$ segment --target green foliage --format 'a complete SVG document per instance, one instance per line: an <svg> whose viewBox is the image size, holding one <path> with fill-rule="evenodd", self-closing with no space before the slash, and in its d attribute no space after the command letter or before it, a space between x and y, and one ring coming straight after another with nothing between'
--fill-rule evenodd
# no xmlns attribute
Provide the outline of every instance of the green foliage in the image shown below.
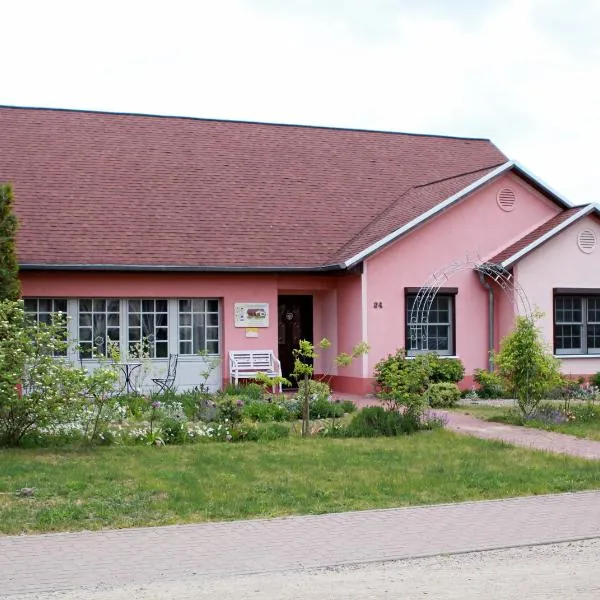
<svg viewBox="0 0 600 600"><path fill-rule="evenodd" d="M12 186L9 184L0 184L0 299L17 301L20 296L20 283L18 277L18 263L16 253L15 237L18 226L18 222L12 210L13 199Z"/></svg>
<svg viewBox="0 0 600 600"><path fill-rule="evenodd" d="M310 418L315 419L335 418L339 418L343 416L344 410L340 404L332 402L326 398L318 398L310 402L309 406Z"/></svg>
<svg viewBox="0 0 600 600"><path fill-rule="evenodd" d="M373 407L367 407L359 411L348 426L345 434L350 437L363 437L394 436L413 433L420 429L420 419L415 415L411 413L405 412L386 410L382 407L377 406Z"/></svg>
<svg viewBox="0 0 600 600"><path fill-rule="evenodd" d="M169 445L178 444L184 444L187 440L187 425L185 420L179 419L173 416L165 416L161 422L161 437L165 444Z"/></svg>
<svg viewBox="0 0 600 600"><path fill-rule="evenodd" d="M263 399L264 395L264 391L263 387L259 383L251 382L239 388L239 392L246 398L251 401L259 401Z"/></svg>
<svg viewBox="0 0 600 600"><path fill-rule="evenodd" d="M355 412L356 410L356 406L352 401L348 400L343 401L338 404L341 406L343 413L347 413L350 414Z"/></svg>
<svg viewBox="0 0 600 600"><path fill-rule="evenodd" d="M232 437L233 441L271 441L289 437L290 433L289 427L283 424L271 422L272 423L265 423L251 424L243 423L232 430Z"/></svg>
<svg viewBox="0 0 600 600"><path fill-rule="evenodd" d="M429 353L424 356L426 356L428 364L430 370L429 379L432 383L458 383L464 378L465 370L461 360L457 358L443 358L433 353Z"/></svg>
<svg viewBox="0 0 600 600"><path fill-rule="evenodd" d="M283 406L274 402L247 402L243 409L243 416L248 419L255 422L284 421L289 420L290 416L290 412Z"/></svg>
<svg viewBox="0 0 600 600"><path fill-rule="evenodd" d="M331 390L328 384L324 382L311 379L305 381L303 380L298 382L298 392L297 397L300 399L304 398L307 393L311 400L321 399L328 400L331 395Z"/></svg>
<svg viewBox="0 0 600 600"><path fill-rule="evenodd" d="M242 420L242 416L244 407L244 402L240 399L228 395L217 397L216 403L218 410L216 417L216 420L221 423L226 423L233 424L238 423Z"/></svg>
<svg viewBox="0 0 600 600"><path fill-rule="evenodd" d="M68 343L64 338L64 318L57 315L52 324L35 324L25 314L22 301L1 300L0 305L0 445L18 445L25 434L34 429L43 429L74 418L80 409L86 382L85 371L75 368L69 363L53 358L53 354L66 351Z"/></svg>
<svg viewBox="0 0 600 600"><path fill-rule="evenodd" d="M416 418L422 413L424 406L423 398L430 381L431 369L428 355L421 355L408 359L404 349L399 349L395 355L391 355L375 364L375 376L379 391L377 395L388 403L388 408L393 409L403 406Z"/></svg>
<svg viewBox="0 0 600 600"><path fill-rule="evenodd" d="M600 388L600 372L595 373L590 379L590 383L598 388Z"/></svg>
<svg viewBox="0 0 600 600"><path fill-rule="evenodd" d="M112 367L100 366L91 373L86 374L85 378L83 394L86 400L86 405L83 412L84 435L88 442L98 440L100 433L105 431L109 422L112 418L117 401L117 397L114 392L118 378L118 374Z"/></svg>
<svg viewBox="0 0 600 600"><path fill-rule="evenodd" d="M455 383L439 382L439 383L431 383L426 392L428 401L430 406L436 408L448 408L456 406L457 403L460 398L460 391L458 387Z"/></svg>
<svg viewBox="0 0 600 600"><path fill-rule="evenodd" d="M302 407L302 437L310 436L310 414L311 394L310 383L313 373L313 362L318 356L312 343L306 340L300 340L298 348L293 350L295 361L292 376L298 382ZM343 353L337 356L335 360L338 366L348 366L356 358L368 352L370 346L365 342L361 342L352 349L352 354L347 354ZM322 349L327 349L332 345L325 337L317 345Z"/></svg>
<svg viewBox="0 0 600 600"><path fill-rule="evenodd" d="M517 316L515 328L512 333L505 337L501 344L501 349L496 358L496 363L500 375L508 392L516 398L519 409L524 416L528 416L534 413L539 404L550 390L561 382L561 376L559 370L559 361L552 356L541 340L539 331L536 325L536 321L541 315L537 314L531 317Z"/></svg>
<svg viewBox="0 0 600 600"><path fill-rule="evenodd" d="M501 398L505 397L506 393L503 387L503 380L497 372L492 372L482 369L476 369L474 373L474 381L478 384L479 388L476 390L478 397L490 399L493 398Z"/></svg>

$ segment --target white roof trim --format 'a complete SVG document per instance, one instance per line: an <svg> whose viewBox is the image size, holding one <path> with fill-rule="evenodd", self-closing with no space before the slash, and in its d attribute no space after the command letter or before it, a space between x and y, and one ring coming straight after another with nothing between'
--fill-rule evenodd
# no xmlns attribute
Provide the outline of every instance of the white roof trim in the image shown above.
<svg viewBox="0 0 600 600"><path fill-rule="evenodd" d="M343 263L344 267L349 268L417 226L423 222L441 212L467 195L501 174L513 169L532 180L549 195L554 196L555 200L562 204L567 208L572 208L573 204L564 197L556 192L541 180L514 160L510 160L474 182L421 215L372 244Z"/></svg>
<svg viewBox="0 0 600 600"><path fill-rule="evenodd" d="M576 221L585 216L593 211L600 212L600 206L593 204L591 204L584 207L579 211L575 213L558 225L519 251L502 262L501 265L503 268L507 268L524 256L569 226Z"/></svg>

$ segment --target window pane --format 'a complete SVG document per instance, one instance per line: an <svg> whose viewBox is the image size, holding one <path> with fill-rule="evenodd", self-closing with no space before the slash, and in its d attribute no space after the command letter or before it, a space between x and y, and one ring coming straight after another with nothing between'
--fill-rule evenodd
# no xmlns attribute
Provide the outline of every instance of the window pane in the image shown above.
<svg viewBox="0 0 600 600"><path fill-rule="evenodd" d="M217 299L210 299L206 301L207 308L205 309L209 312L218 312L218 307L219 303Z"/></svg>
<svg viewBox="0 0 600 600"><path fill-rule="evenodd" d="M180 340L184 340L187 341L191 340L192 337L191 332L191 328L180 328L179 333Z"/></svg>
<svg viewBox="0 0 600 600"><path fill-rule="evenodd" d="M191 312L191 301L189 300L179 300L179 312Z"/></svg>
<svg viewBox="0 0 600 600"><path fill-rule="evenodd" d="M167 311L167 300L156 300L156 312L159 313L166 313Z"/></svg>
<svg viewBox="0 0 600 600"><path fill-rule="evenodd" d="M24 302L24 307L25 311L30 312L37 312L37 308L38 304L36 299L25 299Z"/></svg>
<svg viewBox="0 0 600 600"><path fill-rule="evenodd" d="M164 358L168 357L168 346L167 342L157 342L156 345L156 357L159 358Z"/></svg>
<svg viewBox="0 0 600 600"><path fill-rule="evenodd" d="M120 311L120 305L119 300L113 299L107 301L107 312L112 312L119 313Z"/></svg>
<svg viewBox="0 0 600 600"><path fill-rule="evenodd" d="M130 313L135 312L140 312L141 306L141 301L139 300L129 300L128 305L128 309Z"/></svg>
<svg viewBox="0 0 600 600"><path fill-rule="evenodd" d="M205 300L201 299L194 299L192 302L192 308L194 312L204 312L205 310Z"/></svg>
<svg viewBox="0 0 600 600"><path fill-rule="evenodd" d="M92 303L92 307L94 311L106 312L106 300L102 299L93 299Z"/></svg>
<svg viewBox="0 0 600 600"><path fill-rule="evenodd" d="M189 355L189 354L193 354L192 351L192 343L187 341L183 341L181 342L180 343L180 354Z"/></svg>
<svg viewBox="0 0 600 600"><path fill-rule="evenodd" d="M65 299L58 299L54 301L54 312L61 312L66 313L67 311L67 300Z"/></svg>
<svg viewBox="0 0 600 600"><path fill-rule="evenodd" d="M48 312L48 313L52 312L52 300L48 299L40 299L38 300L39 304L39 311L42 312Z"/></svg>
<svg viewBox="0 0 600 600"><path fill-rule="evenodd" d="M207 342L207 352L210 354L219 354L218 343L219 342Z"/></svg>
<svg viewBox="0 0 600 600"><path fill-rule="evenodd" d="M129 317L129 325L133 327L139 327L141 322L140 319L140 315L138 314L132 314L130 313L128 319Z"/></svg>
<svg viewBox="0 0 600 600"><path fill-rule="evenodd" d="M179 318L179 322L180 326L191 326L191 314L180 314Z"/></svg>
<svg viewBox="0 0 600 600"><path fill-rule="evenodd" d="M80 300L79 301L79 309L80 313L83 312L91 312L92 310L92 300L88 299L82 299Z"/></svg>
<svg viewBox="0 0 600 600"><path fill-rule="evenodd" d="M600 298L596 297L591 297L587 299L587 319L588 323L600 323Z"/></svg>
<svg viewBox="0 0 600 600"><path fill-rule="evenodd" d="M145 312L153 312L154 310L154 301L152 300L142 300L142 311Z"/></svg>
<svg viewBox="0 0 600 600"><path fill-rule="evenodd" d="M592 351L597 352L600 350L600 324L589 324L587 330L587 346L588 352Z"/></svg>
<svg viewBox="0 0 600 600"><path fill-rule="evenodd" d="M129 341L132 342L139 342L141 338L140 332L140 328L129 328L128 333Z"/></svg>
<svg viewBox="0 0 600 600"><path fill-rule="evenodd" d="M577 325L555 325L555 346L557 350L581 350L581 326Z"/></svg>

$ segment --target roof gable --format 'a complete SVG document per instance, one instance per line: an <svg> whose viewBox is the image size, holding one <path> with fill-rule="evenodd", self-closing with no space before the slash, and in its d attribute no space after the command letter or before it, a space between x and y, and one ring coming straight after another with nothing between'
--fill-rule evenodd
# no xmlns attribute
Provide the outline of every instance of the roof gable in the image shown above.
<svg viewBox="0 0 600 600"><path fill-rule="evenodd" d="M556 215L503 250L492 257L486 262L508 268L558 234L572 224L578 221L584 217L593 213L600 216L600 208L594 204L589 204L570 208Z"/></svg>

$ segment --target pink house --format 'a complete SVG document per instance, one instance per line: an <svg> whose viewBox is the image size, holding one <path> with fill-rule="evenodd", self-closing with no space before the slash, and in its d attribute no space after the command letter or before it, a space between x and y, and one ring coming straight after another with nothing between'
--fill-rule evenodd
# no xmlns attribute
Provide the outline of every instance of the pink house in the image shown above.
<svg viewBox="0 0 600 600"><path fill-rule="evenodd" d="M330 339L333 345L316 360L316 371L331 373L336 389L360 393L370 391L375 362L404 346L412 353L428 350L462 358L469 386L475 368L487 368L489 352L511 328L516 312L538 307L543 311L542 332L568 374L590 374L600 370L600 210L594 205L574 206L518 164L507 159L489 140L315 127L27 108L0 107L0 182L12 182L20 226L17 243L26 308L43 319L52 310L66 310L71 334L82 346L82 361L94 364L94 349L111 340L126 354L130 345L147 338L155 369L164 369L169 354L179 354L178 387L197 385L204 360L199 351L226 358L230 350L273 349L287 374L291 366L291 351L300 339ZM370 353L345 370L336 371L332 357L363 340L370 344ZM424 313L416 296L423 285L434 286L437 293ZM229 378L225 359L209 380L214 388Z"/></svg>

